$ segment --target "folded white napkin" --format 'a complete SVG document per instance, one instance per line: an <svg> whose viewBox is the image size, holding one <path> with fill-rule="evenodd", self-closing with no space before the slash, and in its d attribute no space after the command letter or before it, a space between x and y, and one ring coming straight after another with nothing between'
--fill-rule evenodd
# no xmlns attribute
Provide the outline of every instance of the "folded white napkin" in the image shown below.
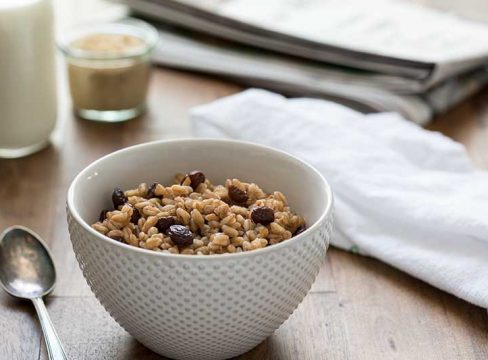
<svg viewBox="0 0 488 360"><path fill-rule="evenodd" d="M427 131L392 113L365 115L332 102L305 98L287 99L277 94L253 89L193 109L191 113L194 136L228 138L251 141L275 147L291 153L315 166L330 183L335 195L335 228L331 243L338 247L375 257L414 276L477 305L488 307L488 173L476 170L471 163L463 146L438 133Z"/></svg>

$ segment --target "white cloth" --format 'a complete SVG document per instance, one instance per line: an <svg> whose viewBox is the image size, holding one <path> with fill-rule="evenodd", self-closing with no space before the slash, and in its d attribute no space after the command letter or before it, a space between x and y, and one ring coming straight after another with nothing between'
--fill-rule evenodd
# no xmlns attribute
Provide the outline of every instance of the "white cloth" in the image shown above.
<svg viewBox="0 0 488 360"><path fill-rule="evenodd" d="M392 113L364 115L332 102L307 98L289 99L266 91L253 89L192 109L191 116L194 135L200 137L231 138L256 142L284 150L301 158L316 167L330 183L335 196L335 228L332 240L333 245L377 258L435 286L482 307L488 308L488 172L476 170L470 161L463 146L438 133L425 130Z"/></svg>

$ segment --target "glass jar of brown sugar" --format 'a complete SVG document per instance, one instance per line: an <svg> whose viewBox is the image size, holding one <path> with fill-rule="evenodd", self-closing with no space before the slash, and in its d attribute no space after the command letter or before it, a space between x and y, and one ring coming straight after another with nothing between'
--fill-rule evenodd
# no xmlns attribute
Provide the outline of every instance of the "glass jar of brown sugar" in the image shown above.
<svg viewBox="0 0 488 360"><path fill-rule="evenodd" d="M70 91L75 111L80 117L91 120L110 122L117 122L132 119L144 112L150 75L150 57L158 39L157 30L152 26L142 21L134 19L127 19L116 22L86 26L70 33L58 43L66 58Z"/></svg>

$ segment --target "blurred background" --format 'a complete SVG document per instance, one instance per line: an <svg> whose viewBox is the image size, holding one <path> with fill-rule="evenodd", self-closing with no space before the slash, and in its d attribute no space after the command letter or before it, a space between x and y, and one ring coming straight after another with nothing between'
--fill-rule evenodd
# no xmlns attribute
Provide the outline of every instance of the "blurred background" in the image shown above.
<svg viewBox="0 0 488 360"><path fill-rule="evenodd" d="M394 111L423 126L484 87L488 80L486 61L488 54L488 27L484 26L488 12L488 2L480 0L459 1L417 0L375 0L367 3L360 1L271 1L267 2L230 0L225 1L121 0L111 2L92 0L82 2L57 0L55 4L58 35L78 25L122 17L127 14L145 19L158 27L161 39L152 61L161 66L206 73L230 79L242 85L267 88L289 96L308 96L332 99L364 112Z"/></svg>
<svg viewBox="0 0 488 360"><path fill-rule="evenodd" d="M116 14L124 12L127 9L122 5L117 4L102 0L86 0L82 1L70 0L54 0L55 8L59 30L68 29L73 25L92 20L94 16L99 16L102 12L104 17L108 13ZM407 1L427 6L428 7L458 14L469 19L481 21L488 21L488 2L483 0L407 0Z"/></svg>

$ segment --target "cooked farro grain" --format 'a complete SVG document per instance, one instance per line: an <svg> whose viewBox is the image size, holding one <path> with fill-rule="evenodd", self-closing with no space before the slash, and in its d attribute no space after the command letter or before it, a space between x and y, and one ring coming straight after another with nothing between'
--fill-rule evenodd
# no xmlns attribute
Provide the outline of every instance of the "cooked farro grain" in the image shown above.
<svg viewBox="0 0 488 360"><path fill-rule="evenodd" d="M167 186L157 183L150 184L142 183L133 189L123 191L119 188L115 188L112 197L115 209L102 211L98 222L91 225L95 230L113 239L135 246L155 251L160 251L174 254L203 255L232 253L255 250L285 241L305 230L304 219L290 210L285 196L280 192L265 193L257 184L241 182L237 179L227 179L224 185L213 185L201 171L193 171L186 175L176 174L174 184Z"/></svg>

